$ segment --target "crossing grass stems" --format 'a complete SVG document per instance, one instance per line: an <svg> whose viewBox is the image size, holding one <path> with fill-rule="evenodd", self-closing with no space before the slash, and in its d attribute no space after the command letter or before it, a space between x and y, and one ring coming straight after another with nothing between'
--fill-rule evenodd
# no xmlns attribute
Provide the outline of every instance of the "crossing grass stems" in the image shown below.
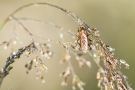
<svg viewBox="0 0 135 90"><path fill-rule="evenodd" d="M19 51L14 51L13 46L12 49L11 54L7 59L5 66L0 70L0 84L1 86L3 80L9 73L12 69L14 67L10 65L16 61L14 60L21 58L22 53L23 55L24 53L26 57L33 57L33 59L29 61L25 64L26 71L27 75L31 69L33 65L35 65L36 71L36 78L41 80L42 84L46 83L45 82L44 77L42 71L47 71L48 69L47 65L43 63L43 58L47 58L48 59L52 57L53 57L54 53L53 51L50 51L51 45L47 43L38 43L40 42L34 40L34 38L42 39L46 42L52 42L58 44L63 48L65 49L65 53L62 58L60 62L62 64L66 63L67 61L68 65L66 69L59 75L64 78L61 84L62 86L66 86L68 77L71 73L72 77L72 89L75 90L77 86L80 90L84 90L83 86L86 84L80 79L78 75L76 75L75 71L71 62L71 54L73 54L76 58L81 69L83 65L87 65L89 68L91 65L90 61L85 59L83 55L87 53L88 53L90 57L92 57L95 63L97 64L98 68L97 73L98 87L102 90L134 90L128 85L127 78L120 70L121 66L121 63L125 65L128 70L129 66L124 60L114 57L114 49L108 45L105 44L100 38L99 30L96 28L91 28L83 21L77 16L73 13L69 11L58 6L47 3L30 3L32 4L25 5L19 8L8 16L8 17L3 23L0 28L1 31L5 25L10 21L14 21L16 23L13 27L13 31L11 39L8 41L4 41L0 42L0 46L4 45L4 49L7 49L9 45L14 44L16 44L16 42L22 43L18 36L17 35L15 27L16 27L16 24L21 26L19 27L23 28L23 30L27 32L30 38L30 44L21 48L17 50ZM47 22L43 20L41 20L30 18L25 17L21 18L15 17L15 15L24 9L28 9L26 8L31 7L33 6L36 7L43 6L47 6L60 10L68 15L76 22L78 26L78 30L77 32L73 32L72 30L62 27L51 22ZM31 22L35 23L33 22L49 25L56 28L58 30L61 40L62 41L57 41L42 37L33 34L25 27L21 21ZM74 41L75 42L66 42L63 36L65 34L67 34L71 36ZM101 63L102 61L104 66L100 65L100 61ZM77 51L81 51L81 53L79 52Z"/></svg>

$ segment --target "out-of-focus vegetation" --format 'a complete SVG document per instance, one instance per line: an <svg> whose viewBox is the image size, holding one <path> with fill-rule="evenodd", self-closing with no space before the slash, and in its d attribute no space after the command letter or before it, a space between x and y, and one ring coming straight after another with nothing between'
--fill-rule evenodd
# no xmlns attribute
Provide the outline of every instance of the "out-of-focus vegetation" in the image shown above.
<svg viewBox="0 0 135 90"><path fill-rule="evenodd" d="M7 16L19 7L29 3L38 2L45 2L53 4L64 8L75 13L77 15L91 27L95 27L99 29L102 41L116 49L115 54L116 57L124 59L130 66L129 70L126 70L123 66L122 69L123 73L128 77L128 81L132 88L135 89L135 72L134 74L135 63L134 58L135 60L135 39L135 24L135 8L135 1L133 0L128 1L126 0L115 1L101 0L103 1L95 0L0 0L0 25L4 21ZM35 70L31 71L28 75L26 75L24 66L27 61L31 59L32 58L27 58L23 56L13 64L14 68L10 73L4 80L3 85L2 83L1 89L4 90L9 87L12 86L14 90L41 90L45 89L50 90L67 90L71 89L71 79L72 78L68 79L68 86L66 87L61 87L60 83L61 85L62 78L59 78L59 73L66 68L65 67L65 66L58 63L60 60L62 55L60 54L64 51L60 46L56 45L51 46L56 53L52 60L45 60L45 61L49 68L48 72L44 74L45 80L46 80L45 85L41 86L40 81L35 79ZM46 21L50 21L62 26L69 28L76 32L77 32L76 23L65 14L55 9L46 7L33 7L26 9L16 15L19 17L28 17L33 18L42 19ZM76 59L72 59L73 64L76 72L83 81L87 83L85 87L83 88L86 90L98 90L97 85L97 81L96 77L97 67L93 60L86 55L87 60L88 59L92 62L92 66L90 69L86 67L79 69L78 66ZM30 27L30 31L38 35L40 35L49 38L59 40L58 35L54 35L55 32L52 27L47 27L43 25L27 23L25 24L29 29ZM13 23L8 23L2 31L1 30L0 37L0 41L9 40L9 39L11 35ZM0 68L2 68L6 61L6 58L9 56L10 52L10 46L7 51L2 48L4 47L0 47ZM28 37L23 37L26 33L21 30L17 31L23 41L23 45L16 45L16 49L22 46L26 45ZM70 36L65 38L69 38L70 41ZM53 37L50 36L55 36Z"/></svg>

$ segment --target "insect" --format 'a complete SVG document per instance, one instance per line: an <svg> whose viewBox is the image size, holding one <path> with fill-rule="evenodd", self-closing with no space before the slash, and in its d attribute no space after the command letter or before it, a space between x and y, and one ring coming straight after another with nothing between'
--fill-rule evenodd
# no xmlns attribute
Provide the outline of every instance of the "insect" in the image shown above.
<svg viewBox="0 0 135 90"><path fill-rule="evenodd" d="M88 50L89 48L90 50L91 40L87 37L91 34L87 31L86 30L85 26L81 25L78 29L78 32L76 36L78 37L77 43L79 44L83 52L86 53Z"/></svg>

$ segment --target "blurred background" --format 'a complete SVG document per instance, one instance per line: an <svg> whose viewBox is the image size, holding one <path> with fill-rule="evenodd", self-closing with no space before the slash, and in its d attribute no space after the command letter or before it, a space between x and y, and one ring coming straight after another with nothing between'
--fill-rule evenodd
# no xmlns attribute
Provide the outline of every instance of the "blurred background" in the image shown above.
<svg viewBox="0 0 135 90"><path fill-rule="evenodd" d="M111 46L111 47L115 48L115 57L123 59L130 65L129 71L122 65L122 71L128 78L129 85L135 90L135 69L134 71L135 65L135 24L135 0L120 0L116 1L104 0L0 0L0 26L4 20L14 11L18 8L24 5L31 3L40 2L44 2L56 5L64 8L75 13L78 16L91 27L98 28L100 32L101 38L106 44ZM16 60L16 62L11 65L14 69L10 73L4 80L0 90L6 90L10 87L13 87L13 90L71 90L72 85L71 82L72 76L71 78L71 74L68 79L68 83L67 87L61 87L62 77L59 77L59 75L62 71L66 69L67 63L60 65L59 62L61 60L62 56L65 51L62 47L53 43L49 43L52 44L51 50L55 52L55 56L50 60L44 59L45 64L49 67L48 72L44 73L45 81L45 85L41 85L41 80L36 80L36 76L35 74L36 70L34 67L27 76L26 71L24 66L27 61L31 60L31 58L27 58L23 54L21 59ZM64 13L56 9L44 6L38 7L30 7L19 12L15 17L24 17L33 18L41 20L49 21L64 27L69 28L75 32L77 32L77 24L68 16ZM72 55L71 60L76 73L80 77L82 81L86 82L85 90L100 90L97 86L97 82L96 75L98 69L96 65L91 58L87 55L85 55L87 60L91 60L92 65L91 69L85 66L81 69L78 67L78 63ZM26 22L22 22L33 34L58 41L60 41L59 35L54 27L52 27L45 25L36 23ZM0 41L5 41L10 40L12 34L13 28L13 22L9 22L3 29L0 34ZM15 50L19 48L28 44L29 42L29 38L25 31L23 31L18 24L16 28L17 30L17 34L24 44L18 44L14 46ZM5 51L2 45L0 48L0 69L4 66L7 58L10 54L11 50L11 46ZM65 35L66 41L73 41L70 36ZM43 42L41 39L39 42Z"/></svg>

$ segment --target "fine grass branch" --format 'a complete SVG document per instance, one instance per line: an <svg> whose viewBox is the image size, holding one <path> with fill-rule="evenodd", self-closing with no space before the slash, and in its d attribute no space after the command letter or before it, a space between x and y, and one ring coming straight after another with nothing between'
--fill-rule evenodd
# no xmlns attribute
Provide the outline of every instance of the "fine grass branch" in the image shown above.
<svg viewBox="0 0 135 90"><path fill-rule="evenodd" d="M20 58L20 57L24 51L27 57L29 57L34 54L34 58L28 62L27 62L25 66L27 70L27 74L32 68L34 62L37 69L37 73L36 71L37 78L41 78L43 85L45 82L43 75L40 70L47 71L48 67L43 63L42 57L45 58L49 59L49 58L53 57L54 53L53 51L50 51L50 45L47 43L40 43L37 41L35 41L35 38L41 39L46 41L51 42L58 44L64 48L65 49L65 53L61 61L60 60L61 64L67 62L68 64L67 68L59 75L63 77L63 80L61 84L62 86L66 86L67 84L67 79L70 74L72 74L72 89L76 89L77 86L80 90L84 90L83 87L85 84L76 74L72 64L70 60L71 58L71 54L73 54L76 58L79 64L79 67L82 69L83 65L87 65L89 68L91 65L90 61L85 59L83 55L87 53L89 54L89 56L93 58L98 67L97 77L98 81L98 87L102 90L132 90L132 89L128 84L126 76L121 72L120 67L121 69L121 64L125 65L128 70L129 66L124 60L114 57L114 49L108 45L105 44L100 38L99 30L96 28L91 28L83 21L77 16L73 13L69 11L58 6L47 3L30 3L32 4L25 5L19 8L9 15L8 17L3 23L0 28L0 32L6 24L10 21L15 21L23 30L27 32L30 38L30 42L31 44L23 48L18 50L15 54L13 51L10 57L9 56L6 63L4 67L1 69L0 74L0 85L7 74L8 75L9 71L13 68L9 65L15 61L13 60ZM51 22L47 22L42 20L34 19L25 17L23 18L19 18L15 17L15 15L24 9L26 9L29 7L35 7L39 6L49 6L57 9L60 10L70 16L76 22L78 26L78 30L76 33L71 30L55 24ZM62 41L57 41L35 35L26 28L21 21L27 21L40 23L53 26L54 27L59 30L58 31L58 35L59 34ZM14 29L13 33L13 37L8 41L4 41L0 43L0 45L6 45L5 50L11 43L11 42L15 43L18 39L18 37ZM67 42L62 35L67 34L73 37L74 42ZM104 66L100 65L100 62L103 62ZM41 53L39 57L37 53ZM77 52L81 50L81 53ZM63 34L62 30L63 31L65 32Z"/></svg>

